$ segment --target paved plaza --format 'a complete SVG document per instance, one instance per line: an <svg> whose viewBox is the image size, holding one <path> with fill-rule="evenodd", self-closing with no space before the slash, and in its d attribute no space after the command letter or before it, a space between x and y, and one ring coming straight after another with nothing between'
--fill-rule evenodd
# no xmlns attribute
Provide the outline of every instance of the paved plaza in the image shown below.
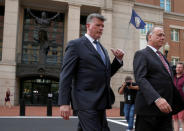
<svg viewBox="0 0 184 131"><path fill-rule="evenodd" d="M76 116L72 116L71 115L70 120L63 120L59 115L59 108L58 106L54 107L52 107L52 116L50 117L46 116L47 114L47 107L43 106L26 106L25 109L25 116L20 116L20 107L18 106L14 106L11 108L0 106L0 131L12 131L10 130L17 131L76 131L77 126L78 122L78 118ZM125 131L127 124L125 120L124 121L124 117L120 116L120 109L118 108L114 108L106 111L108 123L111 130L112 131Z"/></svg>
<svg viewBox="0 0 184 131"><path fill-rule="evenodd" d="M78 122L78 118L76 117L71 117L70 120L63 120L62 118L58 117L23 117L16 116L12 117L0 117L0 123L1 131L12 131L10 130L17 131L76 131L77 126ZM126 121L121 118L108 118L108 123L111 131L125 131L125 130L127 126Z"/></svg>

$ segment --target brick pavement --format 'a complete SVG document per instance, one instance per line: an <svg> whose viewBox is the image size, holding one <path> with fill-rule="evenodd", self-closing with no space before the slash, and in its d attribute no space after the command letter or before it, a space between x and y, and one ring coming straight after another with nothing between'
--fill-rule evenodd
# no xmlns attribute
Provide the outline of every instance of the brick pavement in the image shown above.
<svg viewBox="0 0 184 131"><path fill-rule="evenodd" d="M25 116L46 116L47 114L47 107L45 106L26 106L25 109ZM20 110L19 112L20 107L18 106L14 106L10 108L2 106L0 106L0 116L19 116ZM114 109L110 109L105 112L107 112L107 116L110 117L120 117L120 109L118 108L112 108ZM59 107L55 106L53 107L52 108L52 116L60 116L59 109Z"/></svg>

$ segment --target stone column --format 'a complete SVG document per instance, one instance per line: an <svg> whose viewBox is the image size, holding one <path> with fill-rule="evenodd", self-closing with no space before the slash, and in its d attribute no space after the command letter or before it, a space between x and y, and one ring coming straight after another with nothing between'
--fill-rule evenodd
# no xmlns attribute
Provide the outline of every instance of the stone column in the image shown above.
<svg viewBox="0 0 184 131"><path fill-rule="evenodd" d="M4 104L4 100L5 94L7 88L11 88L10 89L12 95L10 98L12 104L16 103L15 102L16 95L15 91L16 87L16 54L17 36L18 24L19 6L19 0L6 0L5 3L5 7L4 26L3 38L2 53L2 60L0 63L0 91L1 89L0 97L0 105Z"/></svg>
<svg viewBox="0 0 184 131"><path fill-rule="evenodd" d="M132 76L132 55L133 57L132 51L134 48L134 44L131 39L130 41L128 38L129 36L128 29L128 24L130 19L132 7L134 3L134 0L123 0L119 1L119 0L111 2L113 1L111 0L104 0L104 9L102 8L101 14L105 16L107 19L107 21L105 23L104 33L102 37L103 43L102 41L103 46L104 44L108 50L109 56L111 57L111 61L114 57L112 53L111 54L110 48L118 49L117 48L124 50L122 51L125 51L124 61L124 65L121 69L120 67L119 71L112 77L111 82L111 86L115 94L116 98L115 105L114 103L113 107L119 107L120 105L120 101L123 101L123 96L118 94L118 89L121 85L124 80L125 76L128 75ZM109 18L110 20L110 21L108 20ZM105 45L104 43L105 41Z"/></svg>
<svg viewBox="0 0 184 131"><path fill-rule="evenodd" d="M66 33L65 42L65 46L66 48L66 43L71 40L78 38L79 38L80 28L80 5L75 4L73 3L69 3L68 7L68 11L65 18L66 19L65 22L66 24L67 22L66 26L66 30L65 35Z"/></svg>
<svg viewBox="0 0 184 131"><path fill-rule="evenodd" d="M104 23L104 29L103 34L100 40L102 44L107 50L109 54L109 55L112 59L112 55L110 50L112 46L112 10L110 9L102 9L101 12L102 15L107 19Z"/></svg>

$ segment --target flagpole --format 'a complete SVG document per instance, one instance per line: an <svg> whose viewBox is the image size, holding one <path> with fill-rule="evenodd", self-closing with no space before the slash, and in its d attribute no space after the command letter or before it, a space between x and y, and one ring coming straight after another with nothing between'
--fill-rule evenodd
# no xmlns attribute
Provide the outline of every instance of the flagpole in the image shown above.
<svg viewBox="0 0 184 131"><path fill-rule="evenodd" d="M131 36L132 38L133 36L132 37L133 33L130 34L130 24L131 24L137 29L143 29L144 28L146 24L144 22L140 17L140 15L139 17L135 11L134 10L132 6L132 12L128 26L128 28L124 30L127 31L125 33L126 37L125 35L125 39L124 43L127 43L128 39L130 43L132 40L133 39L129 40ZM137 26L137 19L139 23Z"/></svg>
<svg viewBox="0 0 184 131"><path fill-rule="evenodd" d="M131 23L136 29L144 29L145 25L146 25L139 15L137 14L133 8L132 6L132 12L130 20L128 25L127 32L127 33L129 36L127 36L127 39L129 39L130 35L129 32L130 34L129 30L130 32L129 28Z"/></svg>
<svg viewBox="0 0 184 131"><path fill-rule="evenodd" d="M127 34L126 32L127 36L126 37L127 39L125 41L125 43L129 40L130 36L129 32L130 34L130 27L132 14L132 10L131 12L131 15L130 20L128 24L128 28L126 30ZM134 5L132 8L133 10ZM135 3L134 2L134 4L135 4Z"/></svg>
<svg viewBox="0 0 184 131"><path fill-rule="evenodd" d="M128 28L124 31L127 31L125 33L126 35L124 44L125 43L126 44L130 37L130 33L129 35L130 31L129 29L130 27L130 23L129 21Z"/></svg>

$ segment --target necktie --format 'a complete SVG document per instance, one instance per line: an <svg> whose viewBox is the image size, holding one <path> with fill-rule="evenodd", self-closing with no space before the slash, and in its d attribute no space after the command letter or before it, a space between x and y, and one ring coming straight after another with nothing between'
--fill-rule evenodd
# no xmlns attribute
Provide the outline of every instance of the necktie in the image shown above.
<svg viewBox="0 0 184 131"><path fill-rule="evenodd" d="M169 67L164 58L160 51L156 51L156 52L159 56L159 57L163 64L165 68L166 68L170 75L171 75L171 73Z"/></svg>
<svg viewBox="0 0 184 131"><path fill-rule="evenodd" d="M105 65L106 65L106 62L104 52L103 54L102 50L100 46L100 43L97 41L95 39L93 43L97 44L96 45L97 51L101 57Z"/></svg>

